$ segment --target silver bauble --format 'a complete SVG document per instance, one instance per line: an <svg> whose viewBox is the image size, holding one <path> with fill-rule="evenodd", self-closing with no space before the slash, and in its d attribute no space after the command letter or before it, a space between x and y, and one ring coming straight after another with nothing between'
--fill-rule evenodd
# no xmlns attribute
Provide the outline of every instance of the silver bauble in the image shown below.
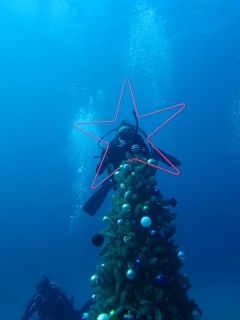
<svg viewBox="0 0 240 320"><path fill-rule="evenodd" d="M118 177L120 173L120 171L116 171L114 174L114 177Z"/></svg>
<svg viewBox="0 0 240 320"><path fill-rule="evenodd" d="M131 191L126 191L124 195L124 200L128 201L130 199L132 194Z"/></svg>
<svg viewBox="0 0 240 320"><path fill-rule="evenodd" d="M104 313L100 314L97 318L97 320L108 320L109 318L108 314Z"/></svg>
<svg viewBox="0 0 240 320"><path fill-rule="evenodd" d="M100 282L100 277L97 275L93 275L90 279L90 284L93 288L97 286Z"/></svg>
<svg viewBox="0 0 240 320"><path fill-rule="evenodd" d="M123 204L122 208L122 212L125 213L129 212L131 210L131 206L130 205L126 203L127 204Z"/></svg>
<svg viewBox="0 0 240 320"><path fill-rule="evenodd" d="M141 225L144 227L149 227L152 223L151 219L148 217L146 216L142 218L141 221Z"/></svg>
<svg viewBox="0 0 240 320"><path fill-rule="evenodd" d="M152 159L148 159L150 160L146 161L150 164L154 165L158 165L157 164L156 160Z"/></svg>
<svg viewBox="0 0 240 320"><path fill-rule="evenodd" d="M130 173L132 170L132 168L130 164L127 163L123 165L123 170L126 172Z"/></svg>
<svg viewBox="0 0 240 320"><path fill-rule="evenodd" d="M150 210L149 206L143 206L143 211L146 215L147 214L151 211Z"/></svg>
<svg viewBox="0 0 240 320"><path fill-rule="evenodd" d="M136 275L136 273L133 269L129 269L126 273L126 277L130 280L131 280L135 279Z"/></svg>

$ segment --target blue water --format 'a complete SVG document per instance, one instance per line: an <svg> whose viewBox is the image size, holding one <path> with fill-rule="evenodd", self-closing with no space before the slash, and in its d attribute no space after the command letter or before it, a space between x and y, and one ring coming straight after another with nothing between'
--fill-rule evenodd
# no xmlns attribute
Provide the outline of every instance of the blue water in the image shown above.
<svg viewBox="0 0 240 320"><path fill-rule="evenodd" d="M105 226L101 218L108 213L109 199L105 203L98 215L93 218L83 213L81 206L92 193L90 188L96 161L92 156L100 154L95 141L73 128L73 122L114 119L122 83L127 76L131 81L140 114L184 102L188 107L158 133L157 144L162 149L182 160L181 175L177 177L158 171L158 185L165 197L175 197L179 202L174 212L178 212L176 242L187 257L183 271L188 274L193 286L189 294L200 306L206 320L234 320L240 317L239 303L240 267L239 245L240 205L240 50L239 1L172 1L141 0L137 1L50 0L46 1L2 0L0 4L0 146L1 150L0 165L1 184L0 189L0 270L1 278L0 307L1 319L8 320L21 318L25 305L34 292L43 272L70 294L74 294L78 308L91 297L92 291L88 281L100 259L100 249L91 246L91 237ZM138 121L148 134L165 118L161 116ZM131 112L133 107L127 89L120 117L133 120ZM102 136L109 128L95 125L92 132Z"/></svg>

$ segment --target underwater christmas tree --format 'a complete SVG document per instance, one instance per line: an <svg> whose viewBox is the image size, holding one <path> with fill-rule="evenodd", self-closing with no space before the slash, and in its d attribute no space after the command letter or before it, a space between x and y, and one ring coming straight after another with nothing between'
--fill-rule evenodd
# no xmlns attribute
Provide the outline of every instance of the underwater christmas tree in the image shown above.
<svg viewBox="0 0 240 320"><path fill-rule="evenodd" d="M172 212L167 208L171 203L174 207L174 199L169 200L164 198L160 191L156 188L155 173L156 169L154 168L155 160L142 158L139 154L139 161L125 161L114 175L116 183L116 193L112 198L113 205L110 211L104 219L109 225L100 233L104 238L104 245L101 253L102 263L97 266L96 274L91 277L90 282L94 290L94 297L96 301L85 316L91 320L144 319L168 320L191 319L201 319L201 312L194 300L189 299L187 293L191 286L188 276L179 272L183 264L184 255L174 243L172 238L174 234L176 214ZM150 165L139 162L142 160L149 163Z"/></svg>

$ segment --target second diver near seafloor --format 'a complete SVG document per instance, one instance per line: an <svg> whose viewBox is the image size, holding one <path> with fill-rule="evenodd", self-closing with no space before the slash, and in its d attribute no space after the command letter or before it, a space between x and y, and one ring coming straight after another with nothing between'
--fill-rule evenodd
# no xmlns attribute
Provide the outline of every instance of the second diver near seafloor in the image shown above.
<svg viewBox="0 0 240 320"><path fill-rule="evenodd" d="M135 126L131 124L127 121L123 120L118 128L111 131L117 130L117 134L115 138L110 142L109 149L103 162L98 174L100 175L107 169L109 175L114 171L121 165L124 160L128 160L127 155L134 157L138 154L147 159L151 158L157 161L160 161L169 166L171 165L157 152L151 146L146 144L143 137L147 137L146 133L140 128L138 127L138 123L135 114L136 124ZM95 215L101 206L105 199L109 191L113 188L115 183L114 178L110 180L105 181L102 185L87 201L83 206L84 211L91 216ZM181 165L180 161L174 157L166 153L161 150L158 150L176 167ZM102 160L105 150L103 148L101 159ZM97 172L99 168L101 162L97 165L96 172ZM103 138L108 134L107 133Z"/></svg>

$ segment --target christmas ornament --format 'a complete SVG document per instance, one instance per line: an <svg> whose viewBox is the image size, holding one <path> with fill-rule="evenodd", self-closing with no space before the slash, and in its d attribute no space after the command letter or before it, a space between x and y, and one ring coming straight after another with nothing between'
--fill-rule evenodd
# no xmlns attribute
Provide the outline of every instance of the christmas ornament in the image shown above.
<svg viewBox="0 0 240 320"><path fill-rule="evenodd" d="M160 190L156 188L154 191L155 195L160 195Z"/></svg>
<svg viewBox="0 0 240 320"><path fill-rule="evenodd" d="M126 191L124 195L124 200L128 201L131 197L132 193L130 191Z"/></svg>
<svg viewBox="0 0 240 320"><path fill-rule="evenodd" d="M126 235L123 239L123 240L125 244L129 244L130 240L131 242L131 237L127 236Z"/></svg>
<svg viewBox="0 0 240 320"><path fill-rule="evenodd" d="M198 309L194 309L192 312L192 319L195 320L200 320L202 317L202 312Z"/></svg>
<svg viewBox="0 0 240 320"><path fill-rule="evenodd" d="M109 319L114 320L118 320L118 315L115 309L114 309L110 311L109 315Z"/></svg>
<svg viewBox="0 0 240 320"><path fill-rule="evenodd" d="M178 258L182 261L186 260L185 259L185 255L184 252L180 251L178 253Z"/></svg>
<svg viewBox="0 0 240 320"><path fill-rule="evenodd" d="M152 159L148 159L150 160L146 161L150 164L154 165L158 165L157 164L156 160Z"/></svg>
<svg viewBox="0 0 240 320"><path fill-rule="evenodd" d="M114 173L114 177L117 178L119 176L120 172L121 171L117 171Z"/></svg>
<svg viewBox="0 0 240 320"><path fill-rule="evenodd" d="M130 205L126 203L127 204L123 204L122 208L122 212L125 213L129 212L131 210L131 206Z"/></svg>
<svg viewBox="0 0 240 320"><path fill-rule="evenodd" d="M101 246L104 242L104 237L100 234L95 234L92 238L92 242L94 246Z"/></svg>
<svg viewBox="0 0 240 320"><path fill-rule="evenodd" d="M142 218L141 221L141 225L144 227L149 227L150 226L152 222L150 218L146 216Z"/></svg>
<svg viewBox="0 0 240 320"><path fill-rule="evenodd" d="M151 236L156 236L157 232L154 230L151 231Z"/></svg>
<svg viewBox="0 0 240 320"><path fill-rule="evenodd" d="M93 294L92 297L92 301L95 302L96 302L96 294Z"/></svg>
<svg viewBox="0 0 240 320"><path fill-rule="evenodd" d="M176 226L174 222L171 222L168 228L167 226L163 231L164 236L168 238L172 237L174 234L176 230Z"/></svg>
<svg viewBox="0 0 240 320"><path fill-rule="evenodd" d="M97 318L97 320L108 320L109 318L108 314L104 313L100 314Z"/></svg>
<svg viewBox="0 0 240 320"><path fill-rule="evenodd" d="M126 190L126 185L123 183L120 184L120 189L124 190L125 188Z"/></svg>
<svg viewBox="0 0 240 320"><path fill-rule="evenodd" d="M132 168L130 164L127 163L123 165L123 170L128 173L130 173L132 170Z"/></svg>
<svg viewBox="0 0 240 320"><path fill-rule="evenodd" d="M103 218L103 222L108 222L109 221L109 217L108 216L104 216Z"/></svg>
<svg viewBox="0 0 240 320"><path fill-rule="evenodd" d="M129 269L126 273L126 277L130 280L131 280L135 279L136 275L136 273L133 269Z"/></svg>
<svg viewBox="0 0 240 320"><path fill-rule="evenodd" d="M123 316L123 319L126 320L132 319L130 320L134 319L134 318L133 314L132 316L129 310L128 313Z"/></svg>
<svg viewBox="0 0 240 320"><path fill-rule="evenodd" d="M173 198L171 198L170 203L171 206L174 207L175 207L178 202Z"/></svg>
<svg viewBox="0 0 240 320"><path fill-rule="evenodd" d="M138 266L138 267L142 265L142 260L141 259L137 259L136 262L136 266Z"/></svg>
<svg viewBox="0 0 240 320"><path fill-rule="evenodd" d="M143 208L143 212L146 214L147 214L151 211L150 210L149 206L144 206Z"/></svg>
<svg viewBox="0 0 240 320"><path fill-rule="evenodd" d="M131 173L132 177L135 177L137 175L135 174L137 173L133 172Z"/></svg>
<svg viewBox="0 0 240 320"><path fill-rule="evenodd" d="M159 286L163 288L164 287L166 287L170 285L170 281L167 275L163 274L160 274L155 277L157 278L155 278Z"/></svg>
<svg viewBox="0 0 240 320"><path fill-rule="evenodd" d="M97 286L100 282L100 277L97 275L93 275L90 279L90 284L93 288Z"/></svg>
<svg viewBox="0 0 240 320"><path fill-rule="evenodd" d="M118 220L117 221L117 225L119 226L123 225L123 221L124 220L120 219Z"/></svg>

